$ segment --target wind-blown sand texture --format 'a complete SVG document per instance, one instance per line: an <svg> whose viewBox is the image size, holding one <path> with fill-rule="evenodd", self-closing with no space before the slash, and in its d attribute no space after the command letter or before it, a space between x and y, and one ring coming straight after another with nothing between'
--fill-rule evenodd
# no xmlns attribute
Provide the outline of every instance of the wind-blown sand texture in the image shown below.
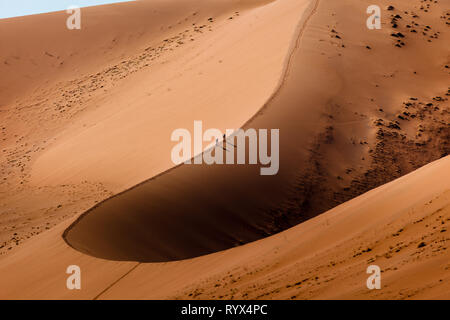
<svg viewBox="0 0 450 320"><path fill-rule="evenodd" d="M383 29L370 31L365 26L368 1L278 0L274 1L202 0L147 0L83 9L83 28L77 32L64 29L67 14L63 12L0 20L0 90L0 282L0 298L128 299L145 298L246 299L449 298L450 272L447 229L450 222L450 157L449 74L450 6L442 1L381 1ZM174 166L170 158L172 130L192 127L194 120L202 120L205 128L280 128L280 170L277 176L260 176L258 166ZM365 287L366 267L377 263L383 270L383 289L371 291ZM65 269L73 263L82 267L82 290L68 291Z"/></svg>

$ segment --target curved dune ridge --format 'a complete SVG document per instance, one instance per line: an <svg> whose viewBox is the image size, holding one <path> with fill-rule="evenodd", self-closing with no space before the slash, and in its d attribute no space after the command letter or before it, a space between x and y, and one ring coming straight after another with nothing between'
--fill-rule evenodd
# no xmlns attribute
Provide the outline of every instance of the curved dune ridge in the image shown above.
<svg viewBox="0 0 450 320"><path fill-rule="evenodd" d="M308 1L288 1L220 0L214 2L203 0L147 0L82 9L82 30L67 30L65 26L66 13L62 12L0 20L1 60L0 69L5 76L0 79L2 111L0 179L0 191L3 195L0 204L5 211L0 220L7 232L0 234L0 255L9 253L9 244L16 245L70 217L78 215L102 200L133 186L174 166L170 158L171 148L170 135L176 128L190 128L195 120L201 119L205 126L223 129L238 127L255 113L273 92L283 71L283 64L300 16Z"/></svg>
<svg viewBox="0 0 450 320"><path fill-rule="evenodd" d="M87 212L65 231L63 236L69 245L85 253L106 259L157 262L186 259L226 249L262 238L274 232L271 209L275 210L291 183L292 174L297 169L294 164L300 162L304 155L291 143L299 140L305 132L288 127L298 121L308 121L303 117L298 117L294 104L285 105L283 109L279 106L272 106L291 66L292 60L299 43L305 24L317 9L318 1L312 1L309 8L302 14L292 46L286 60L284 73L278 89L263 109L269 111L250 120L243 128L264 129L279 128L285 136L281 140L280 158L284 159L283 167L275 176L261 176L257 165L182 165L107 200ZM225 160L228 149L237 143L229 137L226 143L222 142L214 149L213 153L222 152ZM285 116L280 121L274 121L273 113L281 113ZM245 149L248 155L248 144Z"/></svg>
<svg viewBox="0 0 450 320"><path fill-rule="evenodd" d="M380 0L382 29L368 30L366 8L374 4L369 0L214 0L145 0L83 9L82 31L70 32L64 28L67 13L61 12L0 20L0 89L0 299L449 299L450 285L450 179L450 126L449 83L450 3L419 0L395 1ZM170 134L177 128L191 129L194 120L203 120L203 128L280 129L280 166L277 176L260 176L261 165L172 165ZM366 268L374 263L382 269L382 290L368 290ZM67 290L67 266L80 266L83 290ZM232 142L230 137L213 150L227 154Z"/></svg>
<svg viewBox="0 0 450 320"><path fill-rule="evenodd" d="M351 73L345 76L343 66L333 66L314 57L320 52L317 47L299 45L319 40L311 33L302 43L304 28L319 7L319 1L312 1L302 18L285 64L285 69L280 86L258 114L244 125L242 129L280 129L280 170L276 176L259 176L259 167L254 165L182 165L107 200L91 209L65 231L64 238L70 246L85 253L104 259L149 262L158 262L185 259L215 252L250 242L281 231L309 218L339 203L336 191L350 189L337 186L336 180L327 182L327 187L334 191L332 198L327 198L329 190L316 190L312 193L308 188L317 188L329 168L315 168L323 157L330 157L324 162L330 166L337 166L330 161L334 155L341 166L352 164L366 167L367 172L374 171L363 159L352 159L355 153L364 156L367 151L351 150L347 142L339 134L351 139L356 131L369 141L359 144L375 145L369 134L374 128L374 118L365 114L374 114L374 107L360 102L356 116L350 116L353 107L343 108L339 105L343 99L351 97L351 92L361 88L361 99L380 64L384 63L386 69L394 67L398 61L389 61L389 53L361 54L353 68L359 70L362 75ZM361 185L354 192L358 194L392 178L389 172L382 173ZM386 100L407 89L408 85L398 84L387 91L372 93L378 100ZM411 66L411 62L423 57L412 57L401 63L405 69ZM230 146L230 140L215 148L215 152L222 152ZM378 34L376 40L381 44L388 41L383 34ZM433 151L439 158L442 145L438 144ZM365 17L357 16L355 11L355 20L362 24ZM334 146L323 152L320 147L330 144ZM313 201L327 203L321 206ZM297 193L307 198L303 201ZM306 80L304 74L310 74Z"/></svg>

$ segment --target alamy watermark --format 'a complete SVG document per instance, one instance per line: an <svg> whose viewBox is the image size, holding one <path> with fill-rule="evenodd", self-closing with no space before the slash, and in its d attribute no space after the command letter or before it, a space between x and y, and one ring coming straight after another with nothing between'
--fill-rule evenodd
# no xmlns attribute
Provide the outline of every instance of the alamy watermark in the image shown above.
<svg viewBox="0 0 450 320"><path fill-rule="evenodd" d="M371 274L368 278L366 282L366 285L369 290L377 289L381 289L381 270L379 266L375 265L370 265L369 267L368 265L366 272L367 274Z"/></svg>
<svg viewBox="0 0 450 320"><path fill-rule="evenodd" d="M379 6L375 5L370 5L367 9L367 14L371 14L370 15L366 22L367 27L371 30L376 29L381 29L381 10Z"/></svg>
<svg viewBox="0 0 450 320"><path fill-rule="evenodd" d="M67 8L66 13L70 15L67 20L66 23L67 28L70 30L79 29L77 30L81 29L81 11L80 7L76 6L71 6Z"/></svg>
<svg viewBox="0 0 450 320"><path fill-rule="evenodd" d="M370 5L367 9L367 14L370 14L366 22L367 28L371 30L376 29L381 29L381 10L379 6L377 5Z"/></svg>
<svg viewBox="0 0 450 320"><path fill-rule="evenodd" d="M177 165L182 163L189 164L202 164L203 162L209 165L214 164L246 164L247 154L248 149L248 164L260 164L266 167L260 168L260 175L274 175L278 173L279 167L279 129L270 129L270 156L269 153L268 129L248 129L244 131L243 129L227 129L225 134L218 129L211 128L203 132L203 126L202 121L194 121L194 135L193 139L189 130L182 128L177 129L172 132L171 141L180 142L172 148L171 157L173 163ZM193 154L198 155L204 153L200 156L195 156L192 162L192 142L193 144ZM203 150L203 142L211 143Z"/></svg>
<svg viewBox="0 0 450 320"><path fill-rule="evenodd" d="M66 279L66 285L67 289L72 290L77 289L75 290L80 290L81 288L81 270L79 266L75 265L71 265L67 267L66 272L66 273L71 275Z"/></svg>

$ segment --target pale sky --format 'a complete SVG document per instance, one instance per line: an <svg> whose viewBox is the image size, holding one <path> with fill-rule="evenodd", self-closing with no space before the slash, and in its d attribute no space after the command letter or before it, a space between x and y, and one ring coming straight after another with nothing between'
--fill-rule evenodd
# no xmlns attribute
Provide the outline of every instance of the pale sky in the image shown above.
<svg viewBox="0 0 450 320"><path fill-rule="evenodd" d="M134 0L0 0L0 19L26 15L42 13L65 10L72 5L80 7L84 7L105 4L121 2L132 1Z"/></svg>

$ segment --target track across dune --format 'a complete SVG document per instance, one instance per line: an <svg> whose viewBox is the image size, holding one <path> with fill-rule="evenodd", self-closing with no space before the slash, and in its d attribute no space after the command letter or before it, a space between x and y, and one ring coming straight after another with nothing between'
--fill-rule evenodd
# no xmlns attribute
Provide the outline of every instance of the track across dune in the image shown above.
<svg viewBox="0 0 450 320"><path fill-rule="evenodd" d="M290 164L285 161L277 176L261 176L258 168L253 165L180 165L107 200L97 205L82 215L64 233L63 237L70 246L85 253L105 259L147 262L156 262L186 259L226 249L260 239L281 230L273 221L273 212L292 183L292 171L297 169L293 164L303 157L292 145L292 137L281 141L282 148L280 158L289 160ZM284 65L284 69L279 84L267 103L242 128L282 128L285 121L272 122L272 114L260 113L267 108L277 96L288 77L296 50L298 50L305 26L316 11L320 0L312 1L301 17ZM290 128L295 110L291 105L290 114L275 107L271 108L291 118L286 129ZM225 145L217 146L215 152L225 152Z"/></svg>

